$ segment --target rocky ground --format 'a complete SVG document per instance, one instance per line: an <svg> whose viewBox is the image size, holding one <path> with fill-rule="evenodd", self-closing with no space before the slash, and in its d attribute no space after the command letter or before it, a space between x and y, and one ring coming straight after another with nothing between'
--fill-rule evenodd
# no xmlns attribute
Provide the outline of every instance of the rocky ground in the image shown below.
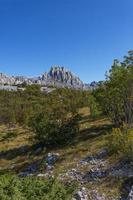
<svg viewBox="0 0 133 200"><path fill-rule="evenodd" d="M105 182L107 178L114 177L112 176L119 178L127 178L133 181L133 162L126 161L122 161L118 163L114 166L110 166L107 159L108 155L108 153L106 149L102 149L98 154L94 155L90 155L80 160L76 164L75 168L69 169L67 172L58 174L57 178L61 181L64 182L69 182L74 181L78 182L79 190L77 190L73 196L73 200L105 200L132 200L133 198L133 185L129 184L130 185L126 184L125 187L127 188L128 194L125 198L122 194L119 198L114 196L107 197L104 193L100 194L97 188L97 183L99 183L104 180ZM20 178L21 177L30 176L37 176L43 178L47 178L54 177L55 164L61 159L61 157L59 153L48 153L44 160L40 160L36 162L31 165L24 171L19 173ZM44 173L40 173L38 170L41 163L45 163L45 167ZM90 189L86 186L88 183L93 185L93 188ZM86 167L87 171L83 170L84 168L85 167Z"/></svg>
<svg viewBox="0 0 133 200"><path fill-rule="evenodd" d="M45 150L38 146L34 146L27 140L31 138L31 134L28 133L28 130L24 130L24 128L13 128L10 130L6 127L1 127L0 133L1 138L0 143L0 172L3 173L3 171L14 171L19 174L20 177L32 176L36 176L42 179L47 179L51 177L55 177L56 178L64 183L68 183L73 181L77 183L77 188L71 200L133 200L133 162L116 157L110 157L108 151L105 147L107 136L109 135L105 133L109 130L110 125L107 121L103 119L92 122L88 122L85 117L83 124L82 122L81 127L82 129L78 139L75 141L74 145L61 148L57 149Z"/></svg>

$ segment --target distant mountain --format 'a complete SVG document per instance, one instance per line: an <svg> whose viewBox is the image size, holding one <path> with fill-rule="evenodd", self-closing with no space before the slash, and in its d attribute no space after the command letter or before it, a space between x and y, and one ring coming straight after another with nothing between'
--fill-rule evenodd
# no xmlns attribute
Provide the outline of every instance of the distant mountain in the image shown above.
<svg viewBox="0 0 133 200"><path fill-rule="evenodd" d="M46 72L40 76L31 78L26 77L22 76L8 76L2 73L0 73L0 84L3 85L10 85L8 86L17 85L25 84L29 85L34 84L38 84L44 86L50 86L61 87L65 87L77 89L89 90L95 87L96 87L97 83L95 82L94 82L90 84L84 84L83 81L81 81L79 77L75 75L70 71L63 67L55 66L51 67L51 68L48 73Z"/></svg>

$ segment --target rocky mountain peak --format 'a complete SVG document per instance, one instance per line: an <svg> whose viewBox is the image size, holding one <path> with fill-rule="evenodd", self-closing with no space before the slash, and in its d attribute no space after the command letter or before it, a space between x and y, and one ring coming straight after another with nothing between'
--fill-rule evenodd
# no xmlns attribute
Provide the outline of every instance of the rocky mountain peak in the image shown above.
<svg viewBox="0 0 133 200"><path fill-rule="evenodd" d="M61 83L67 86L83 86L83 82L81 81L79 77L75 76L72 72L68 70L64 67L56 66L52 66L48 73L44 73L42 76L42 78L44 81L48 81L46 80L50 81L50 80L52 81Z"/></svg>
<svg viewBox="0 0 133 200"><path fill-rule="evenodd" d="M77 89L81 89L88 90L95 88L97 84L96 82L93 82L93 84L85 84L81 81L79 77L75 75L69 70L62 66L52 66L49 71L42 74L41 76L30 78L22 76L8 76L2 73L0 73L0 85L7 85L11 86L16 85L16 86L25 83L28 85L34 84L38 84L44 86L48 86L65 87Z"/></svg>

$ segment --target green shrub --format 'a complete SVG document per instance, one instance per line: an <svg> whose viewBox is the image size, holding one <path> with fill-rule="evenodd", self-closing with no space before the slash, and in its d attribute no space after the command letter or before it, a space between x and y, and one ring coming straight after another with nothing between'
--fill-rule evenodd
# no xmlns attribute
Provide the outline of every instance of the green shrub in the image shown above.
<svg viewBox="0 0 133 200"><path fill-rule="evenodd" d="M113 153L120 154L124 157L132 160L133 160L133 129L125 129L121 130L120 128L114 128L112 131L112 133L108 139L107 145L109 150L110 154L115 154Z"/></svg>
<svg viewBox="0 0 133 200"><path fill-rule="evenodd" d="M24 200L24 198L20 190L21 184L20 180L14 175L2 175L4 176L0 176L0 199L3 200Z"/></svg>
<svg viewBox="0 0 133 200"><path fill-rule="evenodd" d="M77 115L68 119L66 118L61 119L54 116L50 114L46 113L38 113L32 117L29 124L35 134L35 139L47 146L51 146L52 145L56 146L65 144L71 141L75 137L77 132L78 132L78 117Z"/></svg>
<svg viewBox="0 0 133 200"><path fill-rule="evenodd" d="M96 100L96 98L92 95L90 95L89 98L89 102L90 114L91 118L95 119L96 117L100 115L100 111L98 103Z"/></svg>
<svg viewBox="0 0 133 200"><path fill-rule="evenodd" d="M124 133L124 144L123 144L124 146L123 151L123 155L124 153L125 157L130 158L128 159L133 160L133 129L129 129L125 135Z"/></svg>
<svg viewBox="0 0 133 200"><path fill-rule="evenodd" d="M47 196L47 199L50 200L65 200L72 199L72 193L74 192L75 186L74 184L71 184L67 186L62 186L62 184L57 181L55 181L55 183L53 185L51 190Z"/></svg>
<svg viewBox="0 0 133 200"><path fill-rule="evenodd" d="M123 142L123 135L120 129L121 128L113 128L112 132L110 136L107 144L109 149L109 151L111 154L115 153L119 153L121 151L124 140Z"/></svg>
<svg viewBox="0 0 133 200"><path fill-rule="evenodd" d="M67 200L72 198L72 195L75 189L75 184L72 183L68 185L65 185L56 180L52 179L47 180L36 178L38 177L27 177L23 179L15 175L11 175L7 174L8 175L4 175L0 176L0 200Z"/></svg>
<svg viewBox="0 0 133 200"><path fill-rule="evenodd" d="M106 74L106 80L104 83L100 83L98 89L93 92L94 96L95 95L96 99L99 103L103 112L104 113L109 117L117 128L121 127L123 123L127 124L127 125L131 126L133 122L133 51L129 51L127 56L125 56L123 61L119 63L119 60L115 59L113 64L111 68Z"/></svg>

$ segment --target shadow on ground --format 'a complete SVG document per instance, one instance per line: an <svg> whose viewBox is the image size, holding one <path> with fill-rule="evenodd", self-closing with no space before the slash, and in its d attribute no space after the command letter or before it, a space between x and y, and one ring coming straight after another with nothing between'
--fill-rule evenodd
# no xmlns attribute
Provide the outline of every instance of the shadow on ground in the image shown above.
<svg viewBox="0 0 133 200"><path fill-rule="evenodd" d="M13 159L18 156L22 156L31 151L33 147L34 146L23 145L25 146L23 146L9 150L0 152L0 159L5 159L9 160Z"/></svg>
<svg viewBox="0 0 133 200"><path fill-rule="evenodd" d="M99 137L99 136L109 134L112 128L112 125L98 125L96 126L94 125L91 127L80 131L76 138L74 138L71 142L67 144L56 148L55 146L47 148L47 151L61 149L67 148L65 147L69 146L74 146L83 141L90 140ZM32 152L40 146L35 145L29 146L31 145L24 145L20 147L5 151L0 152L0 159L12 160L13 159L19 156L23 156L27 154L27 155L32 153Z"/></svg>
<svg viewBox="0 0 133 200"><path fill-rule="evenodd" d="M78 142L87 140L99 137L99 136L109 134L112 129L113 126L111 125L101 125L97 126L93 126L89 128L82 130L80 132L77 138L76 143L78 143Z"/></svg>

